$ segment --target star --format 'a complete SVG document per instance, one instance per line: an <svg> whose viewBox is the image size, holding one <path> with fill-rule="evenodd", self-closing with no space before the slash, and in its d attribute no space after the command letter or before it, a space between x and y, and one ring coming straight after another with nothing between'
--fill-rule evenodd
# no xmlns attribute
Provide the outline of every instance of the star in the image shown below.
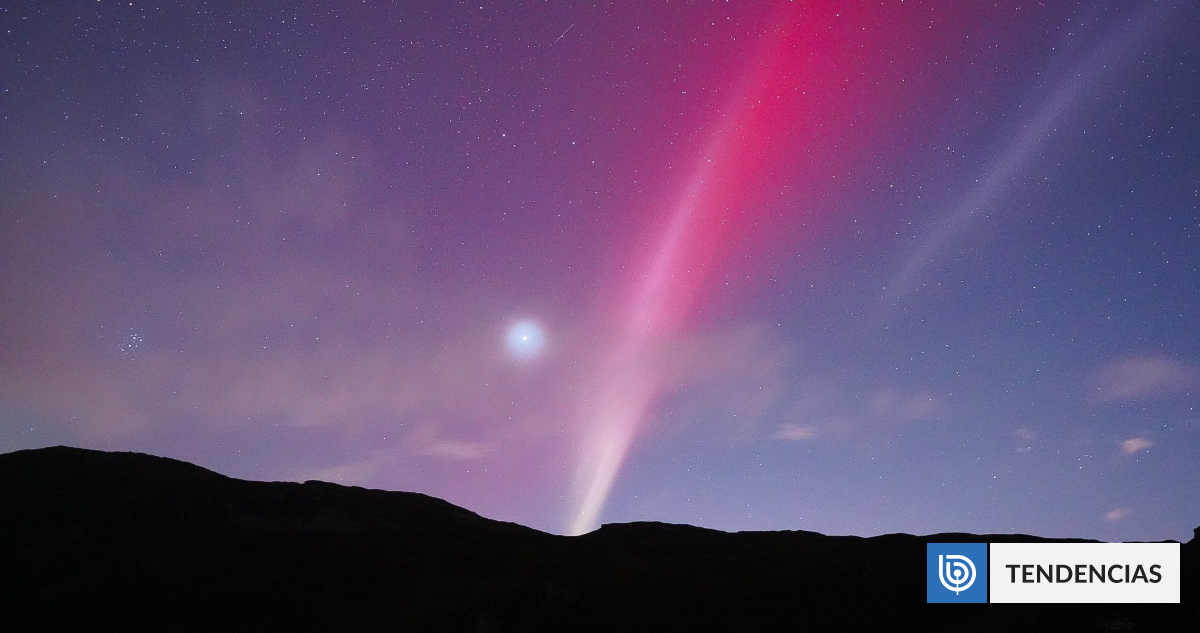
<svg viewBox="0 0 1200 633"><path fill-rule="evenodd" d="M518 360L528 360L534 358L542 351L545 341L545 335L543 329L537 322L530 319L524 319L514 323L508 330L506 338L507 347L511 356Z"/></svg>

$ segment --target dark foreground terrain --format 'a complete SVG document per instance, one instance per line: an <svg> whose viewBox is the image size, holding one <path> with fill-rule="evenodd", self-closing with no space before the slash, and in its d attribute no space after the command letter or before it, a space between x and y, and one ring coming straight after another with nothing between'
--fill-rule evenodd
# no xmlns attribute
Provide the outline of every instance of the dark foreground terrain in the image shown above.
<svg viewBox="0 0 1200 633"><path fill-rule="evenodd" d="M1200 630L1200 538L1183 546L1182 605L925 605L925 542L1048 541L1024 535L888 535L869 538L826 536L811 532L724 533L695 527L650 523L608 525L586 536L567 538L484 518L440 500L415 493L374 491L325 483L264 483L232 479L184 462L132 453L109 453L62 447L0 454L0 631L60 628L183 631L203 630L596 631L1012 630L1097 631Z"/></svg>

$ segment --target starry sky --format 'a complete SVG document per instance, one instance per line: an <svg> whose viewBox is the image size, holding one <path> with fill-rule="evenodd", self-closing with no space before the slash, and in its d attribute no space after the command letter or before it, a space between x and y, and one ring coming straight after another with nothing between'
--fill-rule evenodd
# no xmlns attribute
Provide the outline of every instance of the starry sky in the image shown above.
<svg viewBox="0 0 1200 633"><path fill-rule="evenodd" d="M163 2L4 2L0 20L0 452L60 444L170 455L243 479L326 481L435 495L484 515L562 534L584 533L606 522L658 520L733 530L805 529L837 534L1016 532L1113 540L1189 539L1200 515L1200 5L1188 2L623 2Z"/></svg>

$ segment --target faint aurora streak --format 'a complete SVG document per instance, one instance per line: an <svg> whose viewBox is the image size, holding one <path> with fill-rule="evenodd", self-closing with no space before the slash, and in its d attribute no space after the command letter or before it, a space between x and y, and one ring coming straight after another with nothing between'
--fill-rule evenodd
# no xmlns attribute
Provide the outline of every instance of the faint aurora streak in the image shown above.
<svg viewBox="0 0 1200 633"><path fill-rule="evenodd" d="M954 208L928 235L915 250L888 286L875 311L873 321L878 323L891 305L914 289L920 276L935 262L939 255L977 219L1002 198L1010 183L1045 147L1056 129L1068 114L1076 108L1089 88L1095 86L1103 72L1124 58L1154 30L1155 26L1166 21L1169 10L1155 11L1159 4L1151 4L1131 24L1116 27L1094 47L1086 57L1061 79L1052 93L1022 126L1020 132L980 174L973 185Z"/></svg>

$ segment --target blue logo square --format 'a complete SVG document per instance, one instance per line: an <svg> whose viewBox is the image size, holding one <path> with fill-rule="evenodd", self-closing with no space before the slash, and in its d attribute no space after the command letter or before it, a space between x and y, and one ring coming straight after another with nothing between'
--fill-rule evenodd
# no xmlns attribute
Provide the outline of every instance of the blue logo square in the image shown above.
<svg viewBox="0 0 1200 633"><path fill-rule="evenodd" d="M927 603L963 602L968 603L988 603L988 545L984 543L927 543Z"/></svg>

